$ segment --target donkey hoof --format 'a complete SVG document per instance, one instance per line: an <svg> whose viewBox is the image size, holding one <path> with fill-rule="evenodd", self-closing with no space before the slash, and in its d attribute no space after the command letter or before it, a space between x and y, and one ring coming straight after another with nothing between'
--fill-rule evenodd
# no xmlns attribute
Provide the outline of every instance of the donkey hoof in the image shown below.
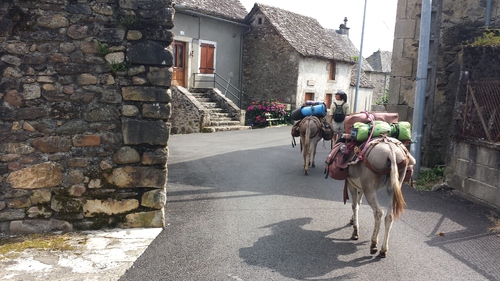
<svg viewBox="0 0 500 281"><path fill-rule="evenodd" d="M315 164L313 162L312 167L315 167Z"/></svg>
<svg viewBox="0 0 500 281"><path fill-rule="evenodd" d="M358 240L359 238L359 236L354 234L351 236L351 240Z"/></svg>
<svg viewBox="0 0 500 281"><path fill-rule="evenodd" d="M377 253L378 249L377 247L373 247L375 248L370 248L370 254L373 255ZM379 256L381 254L380 252Z"/></svg>
<svg viewBox="0 0 500 281"><path fill-rule="evenodd" d="M384 252L380 251L379 255L376 257L382 258L386 258L386 252Z"/></svg>

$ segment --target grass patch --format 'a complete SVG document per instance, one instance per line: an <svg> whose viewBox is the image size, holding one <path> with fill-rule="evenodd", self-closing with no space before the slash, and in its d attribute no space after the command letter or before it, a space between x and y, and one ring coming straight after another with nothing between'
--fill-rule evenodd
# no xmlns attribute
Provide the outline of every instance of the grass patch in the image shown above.
<svg viewBox="0 0 500 281"><path fill-rule="evenodd" d="M420 190L424 190L428 191L432 189L435 185L442 183L444 179L444 166L438 166L431 169L424 169L419 172L418 178L415 182L414 185L416 189Z"/></svg>
<svg viewBox="0 0 500 281"><path fill-rule="evenodd" d="M117 63L113 62L113 63L108 64L109 67L113 73L125 71L129 70L128 69L128 67L126 63L125 62Z"/></svg>
<svg viewBox="0 0 500 281"><path fill-rule="evenodd" d="M483 46L500 46L500 41L499 30L496 30L486 29L481 36L477 38L474 42L470 43L470 46L476 47Z"/></svg>
<svg viewBox="0 0 500 281"><path fill-rule="evenodd" d="M70 239L70 234L29 234L31 235L26 235L7 237L0 238L0 260L8 258L14 258L24 251L30 249L36 250L53 251L66 251L75 249L73 244L69 243Z"/></svg>
<svg viewBox="0 0 500 281"><path fill-rule="evenodd" d="M108 48L110 47L105 43L101 43L99 40L98 43L98 51L100 55L105 55L110 53L112 51Z"/></svg>

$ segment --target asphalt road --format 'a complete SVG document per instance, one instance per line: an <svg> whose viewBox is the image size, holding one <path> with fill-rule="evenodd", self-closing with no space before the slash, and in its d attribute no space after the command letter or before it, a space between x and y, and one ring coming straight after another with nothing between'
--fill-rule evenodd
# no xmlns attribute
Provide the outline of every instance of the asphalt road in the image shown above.
<svg viewBox="0 0 500 281"><path fill-rule="evenodd" d="M120 280L334 280L500 280L500 237L489 230L493 225L490 218L495 211L460 198L448 191L420 192L408 186L402 188L408 206L402 217L394 223L389 244L388 256L384 260L369 254L369 247L374 218L371 209L365 202L360 210L360 239L356 241L349 240L353 228L348 224L351 214L350 201L344 206L342 195L343 182L324 178L324 161L329 151L330 143L319 141L315 168L311 168L309 177L304 175L299 147L292 148L289 126L262 129L205 134L173 135L169 141L167 208L167 226Z"/></svg>

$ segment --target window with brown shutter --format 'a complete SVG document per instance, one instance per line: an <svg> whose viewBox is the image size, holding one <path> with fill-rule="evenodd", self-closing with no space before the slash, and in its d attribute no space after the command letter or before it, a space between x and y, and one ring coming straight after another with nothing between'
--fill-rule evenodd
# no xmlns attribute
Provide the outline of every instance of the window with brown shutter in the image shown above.
<svg viewBox="0 0 500 281"><path fill-rule="evenodd" d="M335 80L336 70L336 66L335 61L331 60L329 63L329 80Z"/></svg>
<svg viewBox="0 0 500 281"><path fill-rule="evenodd" d="M215 69L214 64L215 46L211 44L202 43L200 46L200 73L211 74L213 74Z"/></svg>

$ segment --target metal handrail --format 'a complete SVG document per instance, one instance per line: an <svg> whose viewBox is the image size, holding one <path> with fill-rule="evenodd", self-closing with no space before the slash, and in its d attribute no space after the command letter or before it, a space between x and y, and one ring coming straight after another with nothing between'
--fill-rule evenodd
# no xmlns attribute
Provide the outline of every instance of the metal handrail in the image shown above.
<svg viewBox="0 0 500 281"><path fill-rule="evenodd" d="M202 74L203 73L193 73L194 78L193 79L193 88L196 88L197 82L207 83L211 83L212 84L214 88L218 88L219 85L225 97L228 93L237 100L237 103L240 108L241 106L241 97L243 94L243 92L226 80L223 77L216 73L210 74L203 74L203 78L208 78L205 76L209 75L213 75L213 79L197 79L197 76L201 76ZM217 78L225 82L225 85L218 81ZM236 91L237 95L234 94L233 91Z"/></svg>

